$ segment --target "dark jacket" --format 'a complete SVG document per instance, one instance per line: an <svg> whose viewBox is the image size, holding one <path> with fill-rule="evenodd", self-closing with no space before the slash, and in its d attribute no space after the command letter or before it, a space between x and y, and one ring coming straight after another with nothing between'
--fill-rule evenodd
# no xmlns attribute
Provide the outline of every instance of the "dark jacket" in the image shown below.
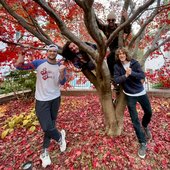
<svg viewBox="0 0 170 170"><path fill-rule="evenodd" d="M100 30L101 29L107 38L108 39L113 32L117 29L118 25L116 23L115 26L116 27L112 28L108 25L101 24L97 19L97 23ZM109 46L110 50L111 51L115 51L118 47L118 34L113 40ZM124 29L124 33L129 34L131 31L131 24L127 25Z"/></svg>
<svg viewBox="0 0 170 170"><path fill-rule="evenodd" d="M107 62L108 66L111 76L112 78L113 76L113 72L114 68L113 67L115 63L115 52L118 48L118 35L120 34L117 34L110 44L109 46L110 52L108 56L107 57ZM116 22L114 27L110 27L107 23L107 25L103 24L96 18L96 19L99 29L101 29L107 38L108 39L113 32L117 29L118 25L117 26ZM131 24L130 24L125 27L124 28L124 33L129 34L131 31Z"/></svg>
<svg viewBox="0 0 170 170"><path fill-rule="evenodd" d="M143 84L142 84L141 80L145 78L145 75L140 65L137 60L132 59L130 62L130 67L132 70L132 74L127 77L125 75L126 72L122 64L119 62L114 65L114 80L116 83L117 84L121 84L123 88L126 93L134 94L139 93L144 90Z"/></svg>

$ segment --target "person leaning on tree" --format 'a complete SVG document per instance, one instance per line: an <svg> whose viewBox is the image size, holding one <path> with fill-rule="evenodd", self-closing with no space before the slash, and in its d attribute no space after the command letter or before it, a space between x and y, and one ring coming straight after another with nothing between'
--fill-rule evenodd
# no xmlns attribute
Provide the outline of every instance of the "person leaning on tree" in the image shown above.
<svg viewBox="0 0 170 170"><path fill-rule="evenodd" d="M147 146L146 145L148 140L152 138L151 132L150 131L148 125L150 123L152 115L152 111L149 99L143 86L143 81L145 77L145 75L139 63L134 59L132 59L128 52L126 48L121 47L116 50L116 59L117 63L114 66L114 79L116 83L122 85L123 91L125 95L127 100L127 104L130 115L133 125L135 131L140 145L138 152L139 157L144 158L145 159ZM138 117L138 113L136 108L137 102L140 104L144 112L144 115L142 119L142 123L141 124Z"/></svg>
<svg viewBox="0 0 170 170"><path fill-rule="evenodd" d="M43 146L42 155L41 153L40 158L42 161L42 166L45 167L51 164L51 160L48 152L48 148L50 144L50 140L53 139L58 143L60 147L60 151L63 152L66 150L66 143L65 138L66 134L65 130L58 131L58 130L55 125L57 117L61 99L60 84L63 85L66 81L66 68L63 64L57 63L56 59L58 48L59 47L53 44L48 46L47 53L47 59L43 59L35 60L29 63L25 64L24 63L24 56L20 54L16 63L15 62L15 67L20 70L24 70L35 69L36 71L37 78L36 83L36 87L35 96L36 102L35 106L36 114L38 118L39 122L44 133Z"/></svg>
<svg viewBox="0 0 170 170"><path fill-rule="evenodd" d="M107 16L107 20L108 24L102 24L102 22L97 19L97 23L100 30L101 29L107 38L108 39L113 32L118 28L118 24L116 22L116 11L111 11ZM111 76L111 81L115 82L113 80L113 75L114 69L113 69L115 62L115 52L118 48L118 34L112 41L109 46L110 52L107 57L107 62L108 66ZM131 31L131 24L127 25L124 29L124 33L129 34ZM124 9L122 13L124 21L127 20L128 16L126 11Z"/></svg>
<svg viewBox="0 0 170 170"><path fill-rule="evenodd" d="M87 70L91 71L95 69L95 65L94 64L89 57L87 53L82 50L74 43L70 41L67 41L63 47L62 54L60 54L64 57L65 61L68 61L72 63L76 68L84 70L82 69L89 69ZM89 46L90 46L94 49L95 49L96 51L97 47L95 44L87 42L84 42Z"/></svg>

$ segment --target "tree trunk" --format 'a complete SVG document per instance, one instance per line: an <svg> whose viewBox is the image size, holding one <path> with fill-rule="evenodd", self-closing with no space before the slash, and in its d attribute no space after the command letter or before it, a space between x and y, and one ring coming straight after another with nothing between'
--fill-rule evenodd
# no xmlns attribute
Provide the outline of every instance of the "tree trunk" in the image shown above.
<svg viewBox="0 0 170 170"><path fill-rule="evenodd" d="M86 76L95 87L97 91L99 96L102 109L104 116L105 125L106 129L106 133L111 136L116 136L120 135L123 128L123 119L125 107L126 107L125 96L121 88L120 90L120 94L118 95L115 94L116 99L116 103L112 101L112 93L111 89L110 76L108 68L105 62L104 61L100 71L100 69L97 69L98 72L91 74L90 73L88 70L83 70L84 75Z"/></svg>
<svg viewBox="0 0 170 170"><path fill-rule="evenodd" d="M126 101L125 94L124 95L123 90L120 90L120 92L117 96L116 94L116 99L114 105L115 111L115 115L118 126L117 133L118 134L120 135L123 129L124 111L125 112L126 105Z"/></svg>
<svg viewBox="0 0 170 170"><path fill-rule="evenodd" d="M123 127L123 123L124 113L126 105L125 95L124 94L122 90L118 96L116 96L116 103L112 101L112 94L110 90L110 93L105 91L108 91L107 90L103 91L99 91L99 95L101 104L102 106L102 110L104 115L106 130L107 135L112 136L119 136L121 134Z"/></svg>

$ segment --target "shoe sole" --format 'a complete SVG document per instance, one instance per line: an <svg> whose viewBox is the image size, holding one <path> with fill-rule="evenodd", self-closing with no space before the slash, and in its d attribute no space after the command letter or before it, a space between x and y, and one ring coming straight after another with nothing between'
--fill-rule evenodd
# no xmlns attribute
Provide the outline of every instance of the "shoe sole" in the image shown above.
<svg viewBox="0 0 170 170"><path fill-rule="evenodd" d="M138 156L143 159L144 159L146 155L142 156L138 153Z"/></svg>
<svg viewBox="0 0 170 170"><path fill-rule="evenodd" d="M43 165L42 163L42 167L45 168L50 165L52 164L50 162L49 164L48 164Z"/></svg>

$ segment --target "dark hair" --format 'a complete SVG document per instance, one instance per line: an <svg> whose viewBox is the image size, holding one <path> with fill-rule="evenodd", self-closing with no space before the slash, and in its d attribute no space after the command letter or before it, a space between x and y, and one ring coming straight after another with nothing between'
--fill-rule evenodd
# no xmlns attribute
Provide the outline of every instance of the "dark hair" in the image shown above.
<svg viewBox="0 0 170 170"><path fill-rule="evenodd" d="M96 67L95 66L91 60L90 59L86 52L82 51L84 50L79 49L79 52L77 53L72 52L69 47L69 46L71 43L70 41L66 41L68 42L64 45L62 53L63 58L67 61L69 61L73 63L73 64L76 68L80 68L84 69L86 68L90 70L92 70ZM97 46L96 45L91 43L85 42L85 43L95 49L97 49ZM80 58L80 57L84 57L83 58L85 62L82 62Z"/></svg>
<svg viewBox="0 0 170 170"><path fill-rule="evenodd" d="M69 45L72 43L69 41L67 41L63 48L61 56L62 55L63 56L65 60L73 61L73 60L76 56L76 54L70 50Z"/></svg>
<svg viewBox="0 0 170 170"><path fill-rule="evenodd" d="M66 60L73 61L74 58L77 57L77 54L76 54L70 50L69 46L72 42L71 41L67 41L63 48L61 56L62 55L65 59ZM89 61L89 57L88 57L86 52L85 52L80 49L79 53L81 53L87 61L88 59ZM94 49L96 50L97 48L96 44L88 43L90 42L85 42L86 44L90 46Z"/></svg>
<svg viewBox="0 0 170 170"><path fill-rule="evenodd" d="M126 55L126 59L127 61L131 61L132 58L130 54L129 53L128 49L124 47L120 47L116 50L115 55L115 60L118 61L119 61L119 53L122 52Z"/></svg>

